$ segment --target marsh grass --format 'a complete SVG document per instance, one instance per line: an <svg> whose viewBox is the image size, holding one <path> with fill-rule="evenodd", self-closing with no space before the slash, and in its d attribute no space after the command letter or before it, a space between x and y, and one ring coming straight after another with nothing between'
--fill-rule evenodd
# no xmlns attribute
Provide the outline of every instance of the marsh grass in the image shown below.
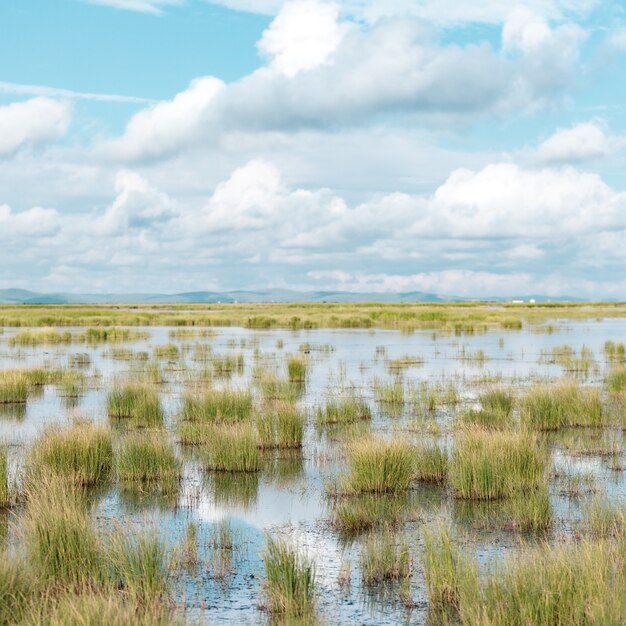
<svg viewBox="0 0 626 626"><path fill-rule="evenodd" d="M8 445L5 443L0 443L0 510L7 508L12 504L14 497L10 483L8 457Z"/></svg>
<svg viewBox="0 0 626 626"><path fill-rule="evenodd" d="M262 555L266 574L266 584L265 593L267 610L272 614L288 617L309 617L314 613L315 609L314 591L315 587L315 569L313 561L303 555L285 539L272 537L267 535L265 548Z"/></svg>
<svg viewBox="0 0 626 626"><path fill-rule="evenodd" d="M0 554L0 626L7 626L18 624L22 624L29 605L38 590L37 585L24 563L3 550Z"/></svg>
<svg viewBox="0 0 626 626"><path fill-rule="evenodd" d="M53 345L68 344L72 343L73 339L72 333L68 331L60 331L50 328L48 329L26 330L18 332L13 336L9 338L8 343L10 346L31 347L46 345Z"/></svg>
<svg viewBox="0 0 626 626"><path fill-rule="evenodd" d="M302 383L306 381L308 366L306 359L299 357L290 357L287 362L288 378L289 382L296 383Z"/></svg>
<svg viewBox="0 0 626 626"><path fill-rule="evenodd" d="M259 439L256 431L252 425L241 424L214 426L207 449L203 455L203 464L208 470L228 472L257 472L260 468Z"/></svg>
<svg viewBox="0 0 626 626"><path fill-rule="evenodd" d="M284 380L270 373L263 373L258 382L263 398L267 401L280 400L290 402L295 402L299 395L299 386L293 383L288 380Z"/></svg>
<svg viewBox="0 0 626 626"><path fill-rule="evenodd" d="M583 528L584 532L594 539L619 538L626 539L626 505L619 501L615 502L602 498L595 498L583 507Z"/></svg>
<svg viewBox="0 0 626 626"><path fill-rule="evenodd" d="M165 437L155 433L150 434L133 434L125 436L117 455L116 462L116 468L119 479L125 487L156 489L163 495L176 493L178 487L182 469L182 465L174 450Z"/></svg>
<svg viewBox="0 0 626 626"><path fill-rule="evenodd" d="M341 535L349 538L378 527L395 528L400 526L406 518L408 506L408 501L406 497L393 495L364 494L337 499L332 507L331 524Z"/></svg>
<svg viewBox="0 0 626 626"><path fill-rule="evenodd" d="M24 527L26 552L30 563L40 577L45 581L78 587L87 587L102 581L103 575L101 550L82 495L70 485L57 478L50 479L45 477L28 487Z"/></svg>
<svg viewBox="0 0 626 626"><path fill-rule="evenodd" d="M361 551L360 562L362 581L365 586L374 586L385 582L402 581L411 577L413 569L408 542L396 533L388 529L378 533L372 533L365 541Z"/></svg>
<svg viewBox="0 0 626 626"><path fill-rule="evenodd" d="M348 472L339 483L335 485L334 490L339 493L398 493L408 491L414 472L414 450L410 445L399 440L387 441L380 439L365 438L354 442L348 446Z"/></svg>
<svg viewBox="0 0 626 626"><path fill-rule="evenodd" d="M212 365L214 374L219 377L228 377L235 373L243 375L245 362L243 353L237 355L214 355L210 358Z"/></svg>
<svg viewBox="0 0 626 626"><path fill-rule="evenodd" d="M607 376L606 381L607 388L612 392L619 393L626 391L626 367L614 368Z"/></svg>
<svg viewBox="0 0 626 626"><path fill-rule="evenodd" d="M564 382L554 387L540 386L531 389L521 402L521 420L523 425L538 430L556 430L568 426L592 427L601 426L605 424L609 416L603 409L599 390L594 388L582 388L574 383Z"/></svg>
<svg viewBox="0 0 626 626"><path fill-rule="evenodd" d="M556 624L622 624L626 618L626 578L623 574L626 561L623 545L610 541L585 541L553 546L545 544L532 548L524 548L481 580L475 577L462 587L460 605L460 621L471 626L520 626L526 624L537 626L552 626Z"/></svg>
<svg viewBox="0 0 626 626"><path fill-rule="evenodd" d="M405 390L403 380L398 380L388 381L376 380L374 383L374 394L377 402L388 407L400 407L404 405L405 401Z"/></svg>
<svg viewBox="0 0 626 626"><path fill-rule="evenodd" d="M533 436L525 432L513 433L483 430L474 428L458 435L449 465L449 480L456 497L467 499L495 499L512 496L520 492L526 492L534 490L545 485L547 480L548 458L547 450L539 444Z"/></svg>
<svg viewBox="0 0 626 626"><path fill-rule="evenodd" d="M340 399L328 401L324 408L318 408L316 412L317 425L349 424L367 420L371 420L372 415L370 407L364 400L357 397L349 397Z"/></svg>
<svg viewBox="0 0 626 626"><path fill-rule="evenodd" d="M8 371L0 373L0 404L23 404L27 402L29 391L28 379L23 372Z"/></svg>
<svg viewBox="0 0 626 626"><path fill-rule="evenodd" d="M110 417L121 419L129 419L134 427L153 428L162 427L164 415L158 391L148 386L135 383L114 387L107 396L107 409Z"/></svg>
<svg viewBox="0 0 626 626"><path fill-rule="evenodd" d="M260 439L259 444L264 448L302 448L305 424L305 416L294 404L287 402L275 402L264 408L257 417L256 421Z"/></svg>
<svg viewBox="0 0 626 626"><path fill-rule="evenodd" d="M435 442L431 443L422 442L416 446L414 453L414 476L416 480L424 482L441 483L446 481L448 470L448 453L444 447Z"/></svg>
<svg viewBox="0 0 626 626"><path fill-rule="evenodd" d="M182 416L184 420L192 421L218 423L233 423L251 421L253 409L253 395L248 391L241 391L234 389L224 389L222 390L210 390L201 395L186 395L183 400Z"/></svg>
<svg viewBox="0 0 626 626"><path fill-rule="evenodd" d="M28 469L36 478L52 474L77 485L91 485L109 479L113 465L113 448L111 431L106 427L89 423L78 423L69 428L52 427L45 431L33 445Z"/></svg>

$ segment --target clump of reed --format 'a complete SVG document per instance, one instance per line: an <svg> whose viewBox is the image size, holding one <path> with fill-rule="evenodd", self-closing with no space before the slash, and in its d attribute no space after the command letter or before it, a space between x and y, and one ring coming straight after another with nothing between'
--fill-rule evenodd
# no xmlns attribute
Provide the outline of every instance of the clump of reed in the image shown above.
<svg viewBox="0 0 626 626"><path fill-rule="evenodd" d="M422 367L426 360L420 356L403 355L405 356L390 360L386 363L388 368L391 373L396 373L401 371L410 367Z"/></svg>
<svg viewBox="0 0 626 626"><path fill-rule="evenodd" d="M366 540L363 546L360 557L360 565L363 584L367 586L373 586L384 582L408 580L412 573L412 564L408 542L400 537L395 533L388 529L378 533L372 533Z"/></svg>
<svg viewBox="0 0 626 626"><path fill-rule="evenodd" d="M266 582L265 593L267 610L274 615L290 618L305 617L310 618L315 611L315 569L313 561L303 555L285 539L275 538L268 535L266 541L266 545L262 556L266 574Z"/></svg>
<svg viewBox="0 0 626 626"><path fill-rule="evenodd" d="M307 373L308 365L306 359L299 357L290 357L287 362L288 378L291 383L301 383L305 382Z"/></svg>
<svg viewBox="0 0 626 626"><path fill-rule="evenodd" d="M118 452L116 460L116 468L118 477L124 486L142 489L146 487L158 489L162 494L176 493L182 469L182 465L173 448L167 441L165 437L156 433L145 435L132 434L125 437Z"/></svg>
<svg viewBox="0 0 626 626"><path fill-rule="evenodd" d="M76 353L68 357L68 363L69 367L82 369L87 368L91 365L91 356L87 353Z"/></svg>
<svg viewBox="0 0 626 626"><path fill-rule="evenodd" d="M377 402L383 405L401 407L405 402L405 390L403 381L399 379L391 381L386 381L376 380L374 383L374 394Z"/></svg>
<svg viewBox="0 0 626 626"><path fill-rule="evenodd" d="M36 582L24 564L5 551L0 553L0 622L3 626L26 623L25 616L28 611L29 606L38 590Z"/></svg>
<svg viewBox="0 0 626 626"><path fill-rule="evenodd" d="M103 327L93 328L86 328L84 333L76 338L79 341L83 341L89 344L95 344L108 342L112 343L116 342L137 341L149 339L150 336L148 332L125 328L113 327Z"/></svg>
<svg viewBox="0 0 626 626"><path fill-rule="evenodd" d="M76 424L69 428L52 427L45 431L33 445L28 469L34 478L52 474L78 485L92 485L107 479L110 475L113 465L113 448L111 432L107 427L84 422Z"/></svg>
<svg viewBox="0 0 626 626"><path fill-rule="evenodd" d="M521 420L523 425L538 430L556 430L568 426L577 426L584 427L602 426L606 421L608 416L603 410L599 390L594 388L582 388L574 383L564 382L554 387L540 386L531 389L523 399L521 406Z"/></svg>
<svg viewBox="0 0 626 626"><path fill-rule="evenodd" d="M594 498L591 502L584 507L583 529L587 534L596 539L609 538L613 537L626 539L626 507L623 503L610 501L604 498Z"/></svg>
<svg viewBox="0 0 626 626"><path fill-rule="evenodd" d="M23 404L27 402L29 391L28 379L23 372L7 371L0 373L0 404Z"/></svg>
<svg viewBox="0 0 626 626"><path fill-rule="evenodd" d="M244 366L245 362L243 353L238 355L216 355L212 356L211 360L213 371L216 376L228 377L234 373L241 375L244 371Z"/></svg>
<svg viewBox="0 0 626 626"><path fill-rule="evenodd" d="M263 373L257 381L264 399L268 401L279 400L290 402L294 402L298 399L299 387L288 380L284 380L270 373Z"/></svg>
<svg viewBox="0 0 626 626"><path fill-rule="evenodd" d="M229 424L214 426L206 452L203 456L203 465L210 470L228 472L257 472L260 468L259 439L256 431L251 424Z"/></svg>
<svg viewBox="0 0 626 626"><path fill-rule="evenodd" d="M192 522L188 522L185 533L185 536L182 549L182 562L187 567L193 567L197 565L199 560L198 555L199 546L198 543L198 525Z"/></svg>
<svg viewBox="0 0 626 626"><path fill-rule="evenodd" d="M585 541L552 546L546 543L536 547L523 549L482 580L475 576L462 585L459 612L461 622L470 626L487 625L517 626L523 624L532 624L538 626L551 626L555 624L622 624L626 618L626 578L623 574L626 562L623 546L613 541Z"/></svg>
<svg viewBox="0 0 626 626"><path fill-rule="evenodd" d="M305 418L303 414L294 404L287 402L275 402L264 408L259 414L256 421L260 439L260 445L264 448L301 448L304 436Z"/></svg>
<svg viewBox="0 0 626 626"><path fill-rule="evenodd" d="M155 346L153 351L154 357L158 359L162 359L177 360L180 356L180 351L179 347L175 344L170 344Z"/></svg>
<svg viewBox="0 0 626 626"><path fill-rule="evenodd" d="M397 495L375 494L364 494L337 499L333 507L331 517L331 525L342 534L349 537L378 527L395 528L401 525L406 516L407 502L406 498Z"/></svg>
<svg viewBox="0 0 626 626"><path fill-rule="evenodd" d="M433 529L426 529L424 535L424 549L422 558L429 604L429 610L432 615L445 615L449 609L458 609L460 603L462 582L467 577L473 578L474 574L465 555L459 549L458 540L454 535L451 527L446 523L441 522Z"/></svg>
<svg viewBox="0 0 626 626"><path fill-rule="evenodd" d="M101 582L103 574L101 551L96 534L81 496L72 486L58 478L44 478L30 485L27 494L27 505L24 524L26 553L30 563L39 577L46 581L85 587L94 582Z"/></svg>
<svg viewBox="0 0 626 626"><path fill-rule="evenodd" d="M226 389L220 390L212 389L199 396L193 395L186 395L183 400L182 416L184 420L201 422L224 423L237 423L251 420L253 409L253 395L248 391L241 391L234 389Z"/></svg>
<svg viewBox="0 0 626 626"><path fill-rule="evenodd" d="M479 410L469 409L460 413L458 417L461 423L472 424L486 428L503 429L512 426L511 416L514 404L514 397L510 391L504 389L494 388L483 393L479 396L479 400L481 407Z"/></svg>
<svg viewBox="0 0 626 626"><path fill-rule="evenodd" d="M12 498L9 474L8 455L8 445L5 443L0 443L0 510L4 509L10 506L12 502Z"/></svg>
<svg viewBox="0 0 626 626"><path fill-rule="evenodd" d="M619 367L621 368L616 368L609 372L606 378L606 384L609 391L618 393L626 391L626 367Z"/></svg>
<svg viewBox="0 0 626 626"><path fill-rule="evenodd" d="M467 499L495 499L512 496L520 492L531 491L545 485L547 479L548 457L546 449L540 445L533 436L525 432L510 432L488 431L475 428L469 429L458 436L448 468L448 477L456 497Z"/></svg>
<svg viewBox="0 0 626 626"><path fill-rule="evenodd" d="M335 490L340 493L400 493L408 490L414 473L414 449L408 444L399 440L387 441L368 437L352 443L348 448L348 472L340 483L335 486Z"/></svg>
<svg viewBox="0 0 626 626"><path fill-rule="evenodd" d="M84 392L86 385L86 378L84 374L80 372L70 370L63 373L60 379L57 383L60 394L67 398L76 398Z"/></svg>
<svg viewBox="0 0 626 626"><path fill-rule="evenodd" d="M72 333L68 331L59 331L51 328L49 329L27 330L21 331L9 338L8 343L10 346L33 347L43 345L49 345L70 344L73 340Z"/></svg>
<svg viewBox="0 0 626 626"><path fill-rule="evenodd" d="M425 482L440 483L445 482L448 471L448 454L445 448L437 443L432 443L422 442L415 448L414 455L414 478L419 481Z"/></svg>
<svg viewBox="0 0 626 626"><path fill-rule="evenodd" d="M362 399L352 396L327 402L324 408L318 408L316 412L316 417L318 425L342 424L349 424L365 420L370 420L372 416L371 410L368 404Z"/></svg>
<svg viewBox="0 0 626 626"><path fill-rule="evenodd" d="M163 411L158 391L148 386L135 383L129 383L114 387L107 396L107 409L110 417L131 420L134 426L143 427L158 427L163 425Z"/></svg>

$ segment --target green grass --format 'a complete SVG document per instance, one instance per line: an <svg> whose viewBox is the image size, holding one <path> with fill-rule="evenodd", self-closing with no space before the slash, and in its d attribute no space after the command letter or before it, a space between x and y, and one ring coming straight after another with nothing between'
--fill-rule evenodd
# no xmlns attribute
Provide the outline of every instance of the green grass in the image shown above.
<svg viewBox="0 0 626 626"><path fill-rule="evenodd" d="M8 459L8 445L5 443L0 443L0 510L4 509L10 506L12 502L11 486L10 485Z"/></svg>
<svg viewBox="0 0 626 626"><path fill-rule="evenodd" d="M308 367L306 359L299 357L290 357L287 363L288 380L293 383L300 383L305 381Z"/></svg>
<svg viewBox="0 0 626 626"><path fill-rule="evenodd" d="M396 528L401 525L406 516L407 502L406 498L393 495L364 494L337 499L332 509L331 518L331 525L343 535L349 537L380 527Z"/></svg>
<svg viewBox="0 0 626 626"><path fill-rule="evenodd" d="M520 492L531 491L545 485L547 480L548 456L546 450L540 446L534 437L524 432L514 433L470 429L458 436L449 465L449 480L456 497L467 499L495 499L512 496Z"/></svg>
<svg viewBox="0 0 626 626"><path fill-rule="evenodd" d="M391 581L401 581L409 579L412 573L412 565L408 543L394 532L387 529L379 533L372 533L366 540L361 550L360 561L362 579L364 586L372 586Z"/></svg>
<svg viewBox="0 0 626 626"><path fill-rule="evenodd" d="M87 328L83 334L76 337L76 341L83 341L89 344L96 344L108 342L112 343L121 342L147 340L150 336L148 332L125 328L113 327L105 328L101 327L99 328Z"/></svg>
<svg viewBox="0 0 626 626"><path fill-rule="evenodd" d="M351 424L359 421L370 420L372 416L371 410L366 401L356 397L345 398L327 402L324 408L318 408L316 412L317 423L320 425L343 424Z"/></svg>
<svg viewBox="0 0 626 626"><path fill-rule="evenodd" d="M4 551L0 555L0 626L10 626L14 624L22 624L29 605L36 591L36 584L30 573L21 561Z"/></svg>
<svg viewBox="0 0 626 626"><path fill-rule="evenodd" d="M56 583L64 585L87 586L102 579L102 555L96 534L83 501L76 491L68 484L59 479L43 479L30 486L27 495L27 505L24 524L26 553L30 564L39 578L50 583Z"/></svg>
<svg viewBox="0 0 626 626"><path fill-rule="evenodd" d="M287 402L275 402L263 409L259 414L256 421L260 440L260 445L264 448L302 448L305 424L305 416L294 404Z"/></svg>
<svg viewBox="0 0 626 626"><path fill-rule="evenodd" d="M275 539L268 535L266 541L266 545L262 555L266 574L266 585L265 589L266 607L271 614L290 618L297 617L309 617L314 613L315 607L314 591L315 587L315 568L312 561L298 552L296 548L282 538Z"/></svg>
<svg viewBox="0 0 626 626"><path fill-rule="evenodd" d="M253 395L248 391L241 391L234 389L224 389L222 390L210 390L199 396L186 395L183 400L182 416L184 420L217 423L237 423L251 420L253 408Z"/></svg>
<svg viewBox="0 0 626 626"><path fill-rule="evenodd" d="M244 371L244 357L243 353L238 355L216 355L212 356L211 361L214 374L217 376L227 377L235 373L242 375Z"/></svg>
<svg viewBox="0 0 626 626"><path fill-rule="evenodd" d="M51 345L70 344L73 340L72 333L68 331L60 331L53 329L43 329L39 330L28 330L20 331L8 340L9 346L32 347L44 345Z"/></svg>
<svg viewBox="0 0 626 626"><path fill-rule="evenodd" d="M526 548L511 557L500 567L482 579L468 580L467 585L462 586L459 610L461 623L471 626L509 626L599 625L623 624L626 620L626 555L623 544L606 541L585 541L553 546L544 544L534 548Z"/></svg>
<svg viewBox="0 0 626 626"><path fill-rule="evenodd" d="M258 380L258 384L264 399L268 401L279 400L293 402L297 400L299 393L299 386L292 383L288 380L284 380L270 373L263 372Z"/></svg>
<svg viewBox="0 0 626 626"><path fill-rule="evenodd" d="M206 452L203 456L203 463L207 469L216 471L235 472L257 472L260 468L259 439L256 431L251 425L239 424L232 425L222 425L214 427Z"/></svg>
<svg viewBox="0 0 626 626"><path fill-rule="evenodd" d="M378 380L374 382L374 394L377 402L384 405L391 405L402 406L405 402L405 391L403 382L401 380L387 381L382 381Z"/></svg>
<svg viewBox="0 0 626 626"><path fill-rule="evenodd" d="M116 469L120 481L128 487L157 487L162 494L175 493L177 489L182 469L182 465L173 448L164 436L154 433L152 434L132 434L125 437L122 443L116 459Z"/></svg>
<svg viewBox="0 0 626 626"><path fill-rule="evenodd" d="M176 344L167 344L165 345L155 346L153 352L155 358L160 359L164 359L177 360L181 355L180 350Z"/></svg>
<svg viewBox="0 0 626 626"><path fill-rule="evenodd" d="M596 539L616 537L626 538L626 505L618 500L617 502L608 500L603 498L595 498L584 507L583 529L590 536Z"/></svg>
<svg viewBox="0 0 626 626"><path fill-rule="evenodd" d="M27 402L29 391L28 379L23 372L7 371L0 373L0 404L22 404Z"/></svg>
<svg viewBox="0 0 626 626"><path fill-rule="evenodd" d="M414 479L424 482L442 483L446 480L448 469L448 454L445 448L436 443L424 443L419 444L415 449L414 454Z"/></svg>
<svg viewBox="0 0 626 626"><path fill-rule="evenodd" d="M346 493L400 493L408 490L414 473L414 450L410 445L398 440L394 441L385 441L381 439L364 438L349 445L348 450L348 472L337 486L338 491Z"/></svg>
<svg viewBox="0 0 626 626"><path fill-rule="evenodd" d="M599 389L593 388L581 388L574 383L564 382L556 386L539 386L531 389L521 402L521 418L522 424L532 429L548 431L570 426L593 427L605 425L609 415L603 410Z"/></svg>
<svg viewBox="0 0 626 626"><path fill-rule="evenodd" d="M609 391L614 392L622 392L626 391L626 367L614 368L607 376L606 384Z"/></svg>
<svg viewBox="0 0 626 626"><path fill-rule="evenodd" d="M87 423L79 423L69 428L53 427L45 431L34 444L31 453L29 467L35 476L56 475L76 485L91 485L105 480L110 476L113 465L113 448L111 431L106 427Z"/></svg>
<svg viewBox="0 0 626 626"><path fill-rule="evenodd" d="M145 385L131 383L113 388L107 395L107 410L110 417L131 420L132 425L137 427L154 428L163 426L163 411L160 400L159 392L155 389Z"/></svg>

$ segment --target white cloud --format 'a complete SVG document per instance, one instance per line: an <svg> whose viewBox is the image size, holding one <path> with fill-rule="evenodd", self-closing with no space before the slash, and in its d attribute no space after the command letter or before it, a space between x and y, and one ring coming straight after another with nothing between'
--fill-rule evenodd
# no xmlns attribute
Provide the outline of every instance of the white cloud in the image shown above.
<svg viewBox="0 0 626 626"><path fill-rule="evenodd" d="M620 28L611 33L608 39L609 44L615 48L620 51L626 51L626 28Z"/></svg>
<svg viewBox="0 0 626 626"><path fill-rule="evenodd" d="M173 100L159 103L134 115L129 122L122 137L105 143L101 148L104 153L127 159L150 158L174 151L183 146L188 146L197 141L203 119L212 102L224 88L223 82L213 77L204 77L193 80L188 89L176 95Z"/></svg>
<svg viewBox="0 0 626 626"><path fill-rule="evenodd" d="M339 8L335 3L322 2L318 0L294 0L285 4L263 35L257 45L260 52L269 59L272 68L291 78L298 73L324 64L338 47L346 30L345 26L338 23Z"/></svg>
<svg viewBox="0 0 626 626"><path fill-rule="evenodd" d="M60 225L60 217L56 210L47 208L35 207L19 212L14 212L8 205L4 204L0 206L0 239L6 239L10 241L17 237L34 237L49 236L56 233Z"/></svg>
<svg viewBox="0 0 626 626"><path fill-rule="evenodd" d="M625 142L623 137L612 137L608 135L604 124L597 120L578 124L566 129L558 129L554 134L539 145L536 152L536 157L540 160L546 162L576 162L594 158L605 157L617 151L623 147Z"/></svg>
<svg viewBox="0 0 626 626"><path fill-rule="evenodd" d="M186 3L186 0L86 0L88 3L109 6L118 9L155 14L161 14L164 8L174 5L181 5Z"/></svg>
<svg viewBox="0 0 626 626"><path fill-rule="evenodd" d="M0 107L0 156L6 156L15 152L23 146L40 144L44 142L60 138L65 135L69 127L71 119L71 106L65 102L60 102L47 98L39 97L22 102L14 103Z"/></svg>

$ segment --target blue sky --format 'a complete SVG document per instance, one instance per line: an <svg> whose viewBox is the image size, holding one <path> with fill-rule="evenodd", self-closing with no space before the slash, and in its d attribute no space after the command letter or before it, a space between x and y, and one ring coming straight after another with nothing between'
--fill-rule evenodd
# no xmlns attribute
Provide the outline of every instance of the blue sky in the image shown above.
<svg viewBox="0 0 626 626"><path fill-rule="evenodd" d="M0 73L0 287L83 292L164 292L268 288L417 291L469 296L537 294L626 299L626 187L623 176L626 130L626 12L618 0L475 0L336 0L35 0L1 4Z"/></svg>

